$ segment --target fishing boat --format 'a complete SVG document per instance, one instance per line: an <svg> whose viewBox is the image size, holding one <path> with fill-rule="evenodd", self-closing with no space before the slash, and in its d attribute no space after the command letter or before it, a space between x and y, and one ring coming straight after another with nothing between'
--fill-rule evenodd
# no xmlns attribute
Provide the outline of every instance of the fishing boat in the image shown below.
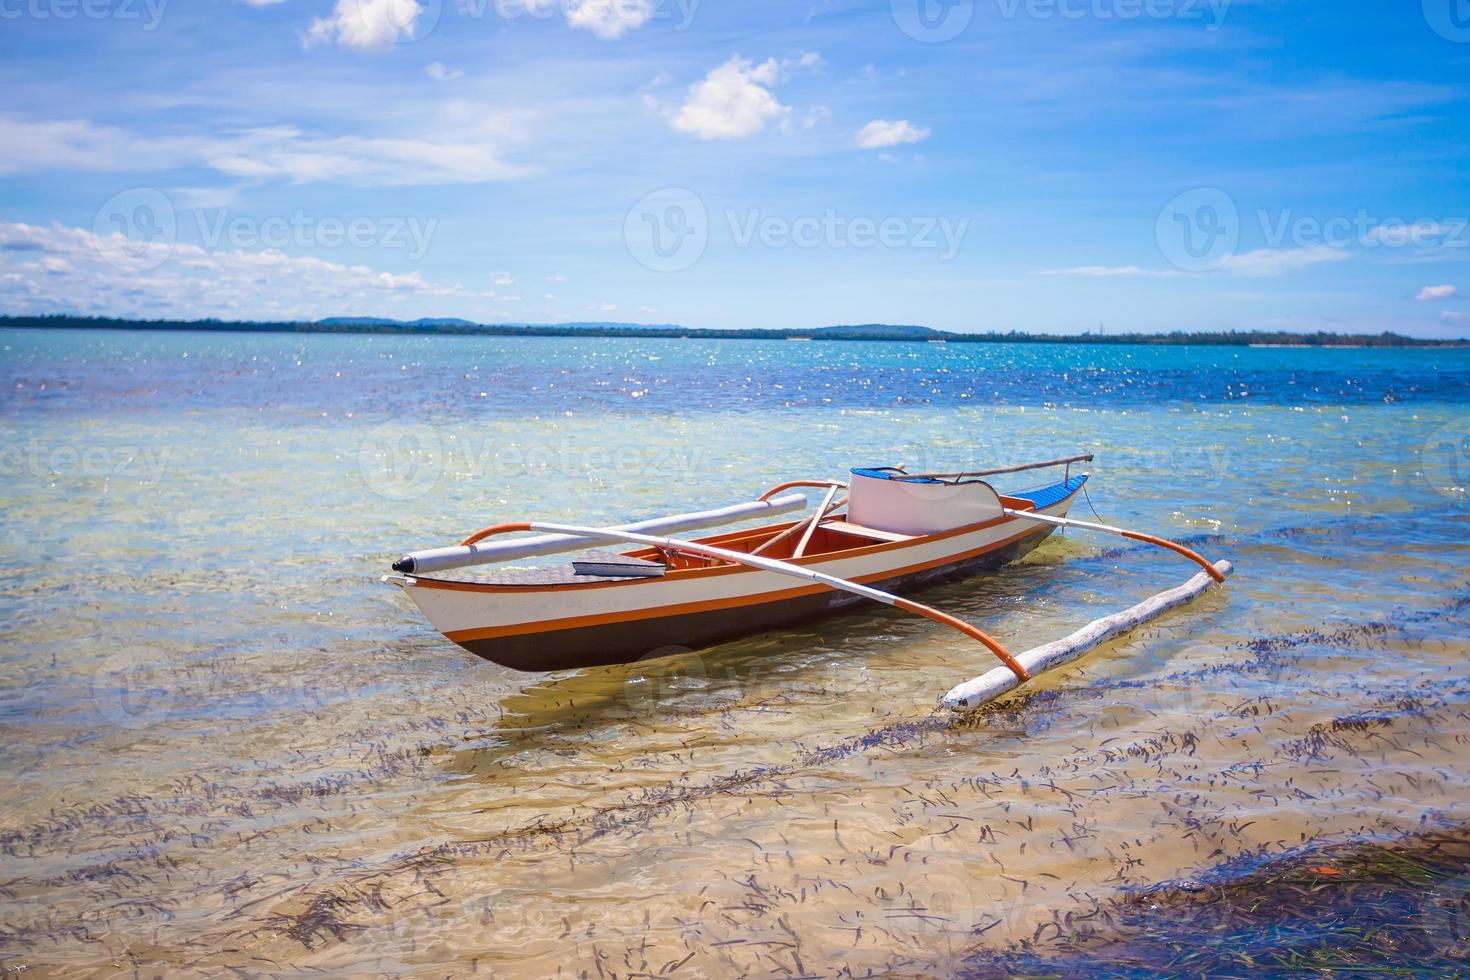
<svg viewBox="0 0 1470 980"><path fill-rule="evenodd" d="M1218 582L1222 573L1190 549L1164 539L1067 517L1089 477L1070 470L1094 457L1084 454L1014 466L955 473L910 473L903 467L858 467L844 480L797 480L779 484L747 503L607 528L541 522L500 523L475 532L456 546L415 552L398 559L386 581L400 587L442 634L479 657L518 671L547 672L618 664L691 651L847 612L854 607L876 602L892 605L950 627L987 647L1019 683L1031 674L1005 647L974 626L902 595L994 570L1027 554L1059 527L1076 527L1122 535L1168 548L1196 561ZM618 552L600 551L558 566L507 568L480 579L443 577L442 572L474 566L506 564L613 544L632 546ZM799 518L690 539L671 539L670 533L713 528L807 510L809 491L823 494L814 510ZM1000 494L988 478L1060 467L1049 482Z"/></svg>

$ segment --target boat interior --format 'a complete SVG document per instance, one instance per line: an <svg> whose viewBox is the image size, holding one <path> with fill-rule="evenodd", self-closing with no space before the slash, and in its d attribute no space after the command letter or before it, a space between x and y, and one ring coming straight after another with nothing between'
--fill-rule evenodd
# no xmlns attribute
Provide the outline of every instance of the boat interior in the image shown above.
<svg viewBox="0 0 1470 980"><path fill-rule="evenodd" d="M828 498L812 515L793 521L691 538L694 542L783 561L802 563L874 546L915 540L916 535L855 523L841 505ZM576 560L590 556L575 556L571 563L539 568L499 568L477 581L483 585L502 586L596 585L616 581L643 581L648 576L626 577L615 574L592 574L577 571ZM672 552L656 547L641 546L624 549L602 549L627 557L662 565L668 574L731 565L729 561L682 552ZM1018 510L1046 508L1079 491L1087 476L1076 476L1048 485L997 496L1001 505Z"/></svg>

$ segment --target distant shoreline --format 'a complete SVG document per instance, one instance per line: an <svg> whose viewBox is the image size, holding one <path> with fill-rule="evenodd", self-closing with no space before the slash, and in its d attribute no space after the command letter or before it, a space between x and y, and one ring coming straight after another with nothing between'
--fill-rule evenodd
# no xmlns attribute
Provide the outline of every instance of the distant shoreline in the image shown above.
<svg viewBox="0 0 1470 980"><path fill-rule="evenodd" d="M709 329L605 323L531 324L480 324L457 320L424 320L405 322L368 318L333 318L321 321L142 320L67 316L5 316L0 316L0 329L13 328L78 330L83 329L243 333L340 334L407 336L451 336L832 341L935 343L1007 343L1248 347L1265 348L1470 348L1470 338L1444 339L1415 338L1391 333L1372 335L1239 331L1057 335L1019 332L954 333L926 327L872 324L802 329Z"/></svg>

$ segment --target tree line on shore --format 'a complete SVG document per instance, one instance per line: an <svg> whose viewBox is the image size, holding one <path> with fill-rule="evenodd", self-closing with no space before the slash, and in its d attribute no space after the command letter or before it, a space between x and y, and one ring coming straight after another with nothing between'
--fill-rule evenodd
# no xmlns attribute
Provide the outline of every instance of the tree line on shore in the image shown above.
<svg viewBox="0 0 1470 980"><path fill-rule="evenodd" d="M1407 347L1470 347L1470 340L1415 338L1389 332L1377 334L1298 333L1282 331L1178 331L1166 333L1088 333L1073 335L1034 333L1024 331L959 333L923 327L874 324L833 326L811 329L701 329L630 324L478 324L465 321L399 321L335 319L331 321L294 321L154 320L58 315L22 316L0 315L0 328L87 329L291 333L325 333L525 337L603 337L695 339L930 342L961 343L1061 343L1238 346Z"/></svg>

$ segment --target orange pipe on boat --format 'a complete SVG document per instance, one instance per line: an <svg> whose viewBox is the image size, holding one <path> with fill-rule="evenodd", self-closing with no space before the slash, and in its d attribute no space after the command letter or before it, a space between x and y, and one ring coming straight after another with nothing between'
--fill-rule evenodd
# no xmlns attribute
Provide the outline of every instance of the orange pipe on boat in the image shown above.
<svg viewBox="0 0 1470 980"><path fill-rule="evenodd" d="M479 530L461 542L460 547L466 547L472 545L486 538L500 534L532 530L529 522L509 522L495 525Z"/></svg>
<svg viewBox="0 0 1470 980"><path fill-rule="evenodd" d="M1113 534L1165 548L1183 556L1198 564L1218 583L1224 583L1225 578L1208 560L1188 547L1163 538L1114 526L1089 522L1043 514L1031 510L1003 507L1003 511L1007 516L1049 524L1061 527L1074 527Z"/></svg>
<svg viewBox="0 0 1470 980"><path fill-rule="evenodd" d="M783 483L769 490L760 496L757 500L766 501L784 490L801 487L825 488L830 487L847 487L846 483L839 481L796 480Z"/></svg>
<svg viewBox="0 0 1470 980"><path fill-rule="evenodd" d="M897 596L894 604L897 608L926 617L931 620L950 627L979 642L990 650L1022 682L1029 680L1031 675L1007 649L983 631L964 621L935 609Z"/></svg>
<svg viewBox="0 0 1470 980"><path fill-rule="evenodd" d="M1217 583L1225 583L1225 578L1208 560L1188 547L1166 539L1151 535L1122 529L1121 535L1125 537L1165 548L1188 558L1200 565Z"/></svg>

